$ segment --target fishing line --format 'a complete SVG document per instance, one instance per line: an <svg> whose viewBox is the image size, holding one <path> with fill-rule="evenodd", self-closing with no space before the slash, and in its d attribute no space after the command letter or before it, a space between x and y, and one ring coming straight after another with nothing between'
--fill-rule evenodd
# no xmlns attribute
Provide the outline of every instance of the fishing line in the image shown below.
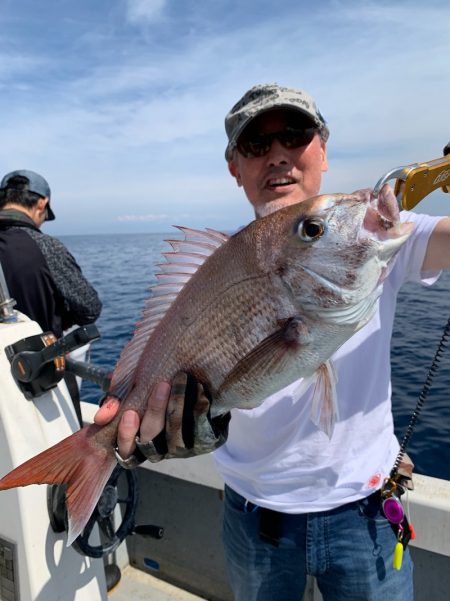
<svg viewBox="0 0 450 601"><path fill-rule="evenodd" d="M445 326L434 357L430 367L424 384L415 408L413 412L405 434L400 445L400 449L389 477L392 479L396 476L397 471L406 451L407 446L413 433L418 418L429 392L435 375L439 368L442 357L447 346L450 335L450 317L449 317Z"/></svg>
<svg viewBox="0 0 450 601"><path fill-rule="evenodd" d="M445 326L435 354L428 372L426 379L400 446L400 448L389 477L385 481L381 490L382 508L384 514L396 533L397 541L394 548L392 567L397 570L401 570L403 559L403 553L410 540L415 538L415 531L409 517L409 496L407 492L407 512L404 511L400 498L409 489L405 485L401 475L398 470L424 404L432 385L433 379L437 372L444 352L447 346L450 335L450 316Z"/></svg>
<svg viewBox="0 0 450 601"><path fill-rule="evenodd" d="M415 538L414 529L403 509L400 498L410 486L405 483L410 479L408 474L405 478L398 471L405 454L407 446L414 431L419 416L432 385L433 379L437 372L450 335L450 316L444 329L421 392L411 417L389 477L385 479L381 491L382 511L393 528L397 538L393 555L393 569L400 570L402 565L403 552L410 540ZM446 182L449 175L450 157L445 156L430 162L410 165L391 170L377 182L373 192L374 197L378 196L385 183L392 179L397 179L394 191L400 210L405 209L410 210L414 207L426 196L439 187L445 192L450 192L450 186L442 186L442 182ZM449 155L448 144L444 149L444 155ZM408 501L408 515L409 513L409 496Z"/></svg>

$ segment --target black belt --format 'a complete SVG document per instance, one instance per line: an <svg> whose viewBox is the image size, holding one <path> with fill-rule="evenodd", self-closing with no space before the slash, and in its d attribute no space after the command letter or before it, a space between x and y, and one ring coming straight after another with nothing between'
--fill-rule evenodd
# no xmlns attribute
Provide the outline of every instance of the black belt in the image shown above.
<svg viewBox="0 0 450 601"><path fill-rule="evenodd" d="M283 520L287 514L271 509L258 506L249 501L234 491L232 492L242 498L245 512L252 512L258 509L260 516L259 536L261 540L276 547L280 545L280 537L282 532ZM379 489L366 498L360 499L338 507L329 511L337 513L346 510L351 506L364 501L368 502L375 501L381 504L381 495Z"/></svg>

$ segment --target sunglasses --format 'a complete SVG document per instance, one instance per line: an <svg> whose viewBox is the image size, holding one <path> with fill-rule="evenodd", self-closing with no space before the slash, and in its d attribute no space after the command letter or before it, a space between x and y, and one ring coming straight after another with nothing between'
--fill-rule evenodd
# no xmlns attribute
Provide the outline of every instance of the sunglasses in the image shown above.
<svg viewBox="0 0 450 601"><path fill-rule="evenodd" d="M277 139L282 146L287 149L296 149L309 144L318 130L314 127L310 127L298 129L287 127L280 131L271 133L258 133L241 135L236 144L237 149L241 155L247 158L256 158L265 156L270 150L274 139Z"/></svg>

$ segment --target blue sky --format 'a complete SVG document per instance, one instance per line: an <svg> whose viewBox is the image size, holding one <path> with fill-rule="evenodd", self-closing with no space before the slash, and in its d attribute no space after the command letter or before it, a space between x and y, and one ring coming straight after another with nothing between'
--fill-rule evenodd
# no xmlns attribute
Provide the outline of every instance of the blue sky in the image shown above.
<svg viewBox="0 0 450 601"><path fill-rule="evenodd" d="M437 158L450 138L450 4L446 1L321 1L285 0L281 3L263 0L2 0L0 15L0 107L1 123L0 172L26 167L40 172L50 182L56 221L43 227L50 234L115 233L166 231L174 224L230 230L252 219L250 207L228 173L223 155L226 142L222 119L231 106L252 84L270 82L305 88L314 96L330 127L329 153L330 170L323 180L323 192L346 192L374 185L381 175L397 166ZM449 214L450 196L437 192L419 205L420 210L436 214Z"/></svg>

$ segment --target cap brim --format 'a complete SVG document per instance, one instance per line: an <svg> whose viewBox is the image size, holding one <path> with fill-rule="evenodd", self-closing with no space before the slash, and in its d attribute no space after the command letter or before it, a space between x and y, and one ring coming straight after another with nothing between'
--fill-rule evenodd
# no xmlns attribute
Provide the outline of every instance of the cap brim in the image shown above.
<svg viewBox="0 0 450 601"><path fill-rule="evenodd" d="M50 221L55 220L55 216L51 208L49 203L48 203L46 208L47 210L47 214L46 221Z"/></svg>

